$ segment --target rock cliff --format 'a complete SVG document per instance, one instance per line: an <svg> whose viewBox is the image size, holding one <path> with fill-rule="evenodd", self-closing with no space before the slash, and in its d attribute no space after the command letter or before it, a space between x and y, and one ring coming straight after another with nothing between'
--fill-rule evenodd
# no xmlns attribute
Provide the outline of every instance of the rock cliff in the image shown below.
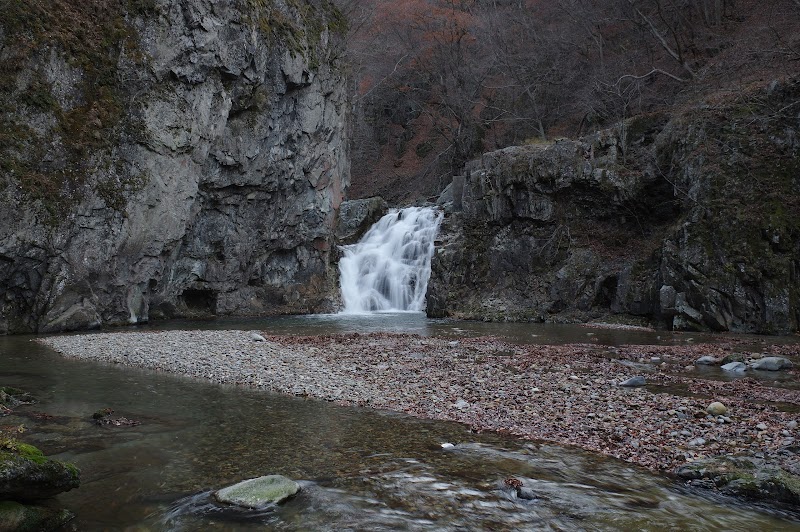
<svg viewBox="0 0 800 532"><path fill-rule="evenodd" d="M290 0L115 0L9 2L0 17L0 327L0 332L57 331L111 324L135 323L158 317L312 312L330 307L329 255L336 213L349 179L346 131L347 101L336 41L343 28L342 16L325 0L313 3Z"/></svg>
<svg viewBox="0 0 800 532"><path fill-rule="evenodd" d="M464 175L454 179L452 211L445 220L429 286L428 314L497 320L582 321L620 315L681 330L709 330L784 334L800 328L800 79L789 79L749 90L742 95L706 102L673 116L653 115L630 119L621 127L578 140L559 140L551 144L514 147L487 154L467 165Z"/></svg>

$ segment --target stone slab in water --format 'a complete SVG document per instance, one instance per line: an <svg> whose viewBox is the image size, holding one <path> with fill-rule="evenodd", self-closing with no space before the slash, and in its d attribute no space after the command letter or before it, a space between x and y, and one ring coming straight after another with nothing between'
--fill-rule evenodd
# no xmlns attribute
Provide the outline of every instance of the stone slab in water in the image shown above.
<svg viewBox="0 0 800 532"><path fill-rule="evenodd" d="M721 369L725 371L732 372L740 373L746 371L747 367L744 363L740 362L731 362L721 366Z"/></svg>
<svg viewBox="0 0 800 532"><path fill-rule="evenodd" d="M699 357L695 362L696 365L715 365L719 363L719 359L713 356L709 355Z"/></svg>
<svg viewBox="0 0 800 532"><path fill-rule="evenodd" d="M758 370L775 371L792 368L792 362L783 357L765 357L756 361L751 364L752 369Z"/></svg>
<svg viewBox="0 0 800 532"><path fill-rule="evenodd" d="M241 482L217 491L214 495L217 500L221 502L251 508L259 508L271 504L278 504L297 494L300 490L300 484L282 475L268 475Z"/></svg>

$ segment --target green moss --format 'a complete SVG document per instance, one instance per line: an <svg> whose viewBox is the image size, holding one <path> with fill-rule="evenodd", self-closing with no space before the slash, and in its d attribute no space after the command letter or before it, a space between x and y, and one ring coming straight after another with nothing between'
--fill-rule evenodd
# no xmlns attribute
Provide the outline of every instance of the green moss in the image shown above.
<svg viewBox="0 0 800 532"><path fill-rule="evenodd" d="M16 445L16 451L19 456L21 456L38 464L41 464L47 461L47 459L39 449L32 445L27 444L19 442Z"/></svg>
<svg viewBox="0 0 800 532"><path fill-rule="evenodd" d="M6 436L0 437L0 458L6 458L12 456L19 456L38 464L46 463L47 459L39 449L32 445L23 443L12 437Z"/></svg>
<svg viewBox="0 0 800 532"><path fill-rule="evenodd" d="M312 71L318 69L322 60L322 55L327 51L321 49L322 36L326 32L343 36L348 30L347 20L343 13L330 1L311 2L307 0L247 0L253 14L250 18L250 22L272 41L287 47L292 54L304 58Z"/></svg>

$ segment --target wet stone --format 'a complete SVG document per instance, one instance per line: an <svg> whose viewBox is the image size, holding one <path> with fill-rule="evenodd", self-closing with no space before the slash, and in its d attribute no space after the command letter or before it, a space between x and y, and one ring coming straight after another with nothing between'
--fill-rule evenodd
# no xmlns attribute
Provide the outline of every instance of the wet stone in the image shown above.
<svg viewBox="0 0 800 532"><path fill-rule="evenodd" d="M279 504L297 494L301 489L298 483L281 475L268 475L241 482L219 490L213 495L220 502L251 508L260 508L272 504Z"/></svg>
<svg viewBox="0 0 800 532"><path fill-rule="evenodd" d="M783 357L765 357L750 364L750 367L755 370L768 371L778 371L792 368L792 362Z"/></svg>
<svg viewBox="0 0 800 532"><path fill-rule="evenodd" d="M646 385L646 379L642 376L634 376L620 383L619 386L626 387L638 387Z"/></svg>
<svg viewBox="0 0 800 532"><path fill-rule="evenodd" d="M735 373L742 373L747 370L747 366L742 362L730 362L721 366L722 370Z"/></svg>
<svg viewBox="0 0 800 532"><path fill-rule="evenodd" d="M713 356L709 355L699 357L695 362L696 365L715 365L719 363L719 359Z"/></svg>

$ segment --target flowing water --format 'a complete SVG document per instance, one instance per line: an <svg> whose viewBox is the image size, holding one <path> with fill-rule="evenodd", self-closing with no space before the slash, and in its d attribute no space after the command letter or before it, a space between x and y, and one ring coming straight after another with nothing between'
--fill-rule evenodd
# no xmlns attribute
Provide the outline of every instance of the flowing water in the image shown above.
<svg viewBox="0 0 800 532"><path fill-rule="evenodd" d="M434 240L443 216L441 212L431 207L410 207L399 210L394 209L378 221L357 244L343 247L344 257L339 261L341 289L344 306L343 313L354 314L377 311L424 311Z"/></svg>
<svg viewBox="0 0 800 532"><path fill-rule="evenodd" d="M41 400L0 420L0 425L26 425L22 438L49 454L76 463L82 470L82 487L57 497L57 502L76 512L75 530L570 530L800 530L799 517L758 508L736 500L685 489L673 481L618 461L571 449L470 432L459 424L420 420L388 412L337 406L326 402L289 397L124 367L64 359L26 337L0 337L0 384L24 388ZM158 326L174 328L251 328L282 335L389 329L448 336L497 333L521 341L556 343L587 337L587 328L515 324L511 326L428 320L418 314L356 318L351 316L170 323ZM282 506L264 511L236 511L213 503L211 490L248 478L274 472L300 480L304 491ZM118 415L142 421L136 427L102 427L91 424L91 413L109 406ZM520 479L536 498L523 501L501 487L503 479L511 476ZM660 333L665 344L696 341L693 337ZM602 342L626 343L623 332ZM41 420L40 411L56 417ZM452 449L441 448L444 442L456 444Z"/></svg>

